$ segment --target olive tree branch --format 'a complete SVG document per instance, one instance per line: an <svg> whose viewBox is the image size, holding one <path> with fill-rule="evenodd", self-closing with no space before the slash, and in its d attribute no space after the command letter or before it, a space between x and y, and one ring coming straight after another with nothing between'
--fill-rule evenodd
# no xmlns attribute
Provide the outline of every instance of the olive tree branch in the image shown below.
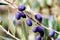
<svg viewBox="0 0 60 40"><path fill-rule="evenodd" d="M16 40L21 40L11 34L7 31L0 25L0 29L8 35L10 36Z"/></svg>
<svg viewBox="0 0 60 40"><path fill-rule="evenodd" d="M40 25L45 29L49 30L53 30L53 29L48 28L36 20L31 17L32 16L28 14L33 14L31 12L25 11L26 16L28 17L39 25ZM55 31L55 33L60 34L60 32L54 30Z"/></svg>
<svg viewBox="0 0 60 40"><path fill-rule="evenodd" d="M50 28L48 28L36 20L32 18L33 15L34 16L31 12L25 11L25 15L31 19L31 20L35 22L39 25L40 25L45 29L50 30L54 30ZM11 8L12 6L16 8L18 7L16 6L15 6L10 3L9 2ZM60 34L60 32L59 32L55 30L54 31L56 32L54 33ZM31 16L31 15L32 15L32 16Z"/></svg>

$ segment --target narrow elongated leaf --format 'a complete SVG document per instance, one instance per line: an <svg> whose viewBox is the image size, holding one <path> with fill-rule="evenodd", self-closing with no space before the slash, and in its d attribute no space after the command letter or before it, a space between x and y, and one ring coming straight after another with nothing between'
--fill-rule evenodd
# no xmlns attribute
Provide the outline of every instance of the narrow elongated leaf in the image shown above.
<svg viewBox="0 0 60 40"><path fill-rule="evenodd" d="M15 35L15 28L11 19L9 17L8 19L8 28L10 32L14 35Z"/></svg>
<svg viewBox="0 0 60 40"><path fill-rule="evenodd" d="M48 30L44 29L44 35L43 40L47 40L48 36ZM45 18L43 18L42 23L44 25L47 27L48 27L48 20Z"/></svg>
<svg viewBox="0 0 60 40"><path fill-rule="evenodd" d="M60 14L57 18L57 31L60 31Z"/></svg>
<svg viewBox="0 0 60 40"><path fill-rule="evenodd" d="M1 38L5 40L14 40L12 39L7 37L1 36L0 37Z"/></svg>
<svg viewBox="0 0 60 40"><path fill-rule="evenodd" d="M47 0L44 0L44 7L47 7Z"/></svg>
<svg viewBox="0 0 60 40"><path fill-rule="evenodd" d="M22 37L23 34L22 33L21 26L17 26L16 29L17 34L16 37L19 37L17 38L22 39L23 35Z"/></svg>
<svg viewBox="0 0 60 40"><path fill-rule="evenodd" d="M2 24L3 27L7 30L8 30L8 25L6 20L2 20L1 24Z"/></svg>
<svg viewBox="0 0 60 40"><path fill-rule="evenodd" d="M48 21L45 17L44 19L43 17L42 24L48 27Z"/></svg>
<svg viewBox="0 0 60 40"><path fill-rule="evenodd" d="M52 24L52 29L57 30L57 23L55 21L54 17L51 19L53 19Z"/></svg>
<svg viewBox="0 0 60 40"><path fill-rule="evenodd" d="M59 7L60 5L60 0L57 0Z"/></svg>
<svg viewBox="0 0 60 40"><path fill-rule="evenodd" d="M28 40L28 37L26 28L24 20L22 18L22 29L21 27L22 31L22 32L24 40Z"/></svg>
<svg viewBox="0 0 60 40"><path fill-rule="evenodd" d="M28 3L27 0L17 0L19 1L15 0L15 5L18 5L16 6L21 5L25 5L23 4Z"/></svg>

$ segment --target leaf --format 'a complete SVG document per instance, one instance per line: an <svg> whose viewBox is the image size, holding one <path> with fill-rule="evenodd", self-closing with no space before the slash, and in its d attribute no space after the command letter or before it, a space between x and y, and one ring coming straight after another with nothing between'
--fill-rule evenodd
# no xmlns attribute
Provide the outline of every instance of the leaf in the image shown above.
<svg viewBox="0 0 60 40"><path fill-rule="evenodd" d="M47 27L48 27L48 20L45 18L43 18L42 23L44 25ZM48 33L48 32L45 28L44 31L46 36Z"/></svg>
<svg viewBox="0 0 60 40"><path fill-rule="evenodd" d="M26 21L22 19L22 28L21 28L24 40L28 40L28 34L26 28L25 22L23 21Z"/></svg>
<svg viewBox="0 0 60 40"><path fill-rule="evenodd" d="M36 9L40 7L40 5L38 1L36 0L29 0L29 3L32 9Z"/></svg>
<svg viewBox="0 0 60 40"><path fill-rule="evenodd" d="M44 29L44 35L43 40L47 40L48 36L48 30Z"/></svg>
<svg viewBox="0 0 60 40"><path fill-rule="evenodd" d="M34 40L36 40L36 36L40 33L34 33Z"/></svg>
<svg viewBox="0 0 60 40"><path fill-rule="evenodd" d="M57 31L60 31L60 14L57 18Z"/></svg>
<svg viewBox="0 0 60 40"><path fill-rule="evenodd" d="M56 34L55 32L54 39L56 39L58 35L57 32Z"/></svg>
<svg viewBox="0 0 60 40"><path fill-rule="evenodd" d="M5 37L0 35L0 38L6 40L14 40L11 38Z"/></svg>
<svg viewBox="0 0 60 40"><path fill-rule="evenodd" d="M5 33L2 29L1 27L0 30L0 40L2 39L6 40L10 39L11 40L16 40L14 38Z"/></svg>
<svg viewBox="0 0 60 40"><path fill-rule="evenodd" d="M21 0L17 0L19 1L15 0L14 4L17 6L21 4L20 3L23 1Z"/></svg>
<svg viewBox="0 0 60 40"><path fill-rule="evenodd" d="M29 0L26 0L24 4L25 5L29 5Z"/></svg>
<svg viewBox="0 0 60 40"><path fill-rule="evenodd" d="M57 0L58 5L60 6L60 0Z"/></svg>
<svg viewBox="0 0 60 40"><path fill-rule="evenodd" d="M48 20L45 18L42 19L42 24L48 27Z"/></svg>
<svg viewBox="0 0 60 40"><path fill-rule="evenodd" d="M7 21L8 21L8 28L10 32L14 35L15 35L15 26L14 26L12 21L9 17Z"/></svg>
<svg viewBox="0 0 60 40"><path fill-rule="evenodd" d="M57 31L57 24L53 16L52 18L52 29ZM58 34L55 33L54 38L55 40L57 38Z"/></svg>
<svg viewBox="0 0 60 40"><path fill-rule="evenodd" d="M44 35L43 40L47 40L48 36L48 30L44 29ZM43 17L42 24L45 25L47 28L48 26L48 19L44 18Z"/></svg>
<svg viewBox="0 0 60 40"><path fill-rule="evenodd" d="M54 17L51 19L53 19L52 24L52 29L57 30L57 23L55 21Z"/></svg>
<svg viewBox="0 0 60 40"><path fill-rule="evenodd" d="M52 0L47 0L47 5L51 5L50 6L52 5Z"/></svg>
<svg viewBox="0 0 60 40"><path fill-rule="evenodd" d="M47 0L44 0L44 7L47 7Z"/></svg>
<svg viewBox="0 0 60 40"><path fill-rule="evenodd" d="M16 6L21 5L25 5L25 3L28 3L27 0L17 0L19 1L15 0L15 5L18 5Z"/></svg>
<svg viewBox="0 0 60 40"><path fill-rule="evenodd" d="M23 36L22 35L21 26L17 26L16 29L16 38L17 36L20 40Z"/></svg>
<svg viewBox="0 0 60 40"><path fill-rule="evenodd" d="M6 20L2 20L2 25L7 31L8 29L8 25Z"/></svg>

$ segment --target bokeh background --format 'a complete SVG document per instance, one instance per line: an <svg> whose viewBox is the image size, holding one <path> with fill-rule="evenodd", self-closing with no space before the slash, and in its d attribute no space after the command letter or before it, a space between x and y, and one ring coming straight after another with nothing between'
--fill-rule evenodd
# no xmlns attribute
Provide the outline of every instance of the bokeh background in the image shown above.
<svg viewBox="0 0 60 40"><path fill-rule="evenodd" d="M44 26L46 26L47 28L50 28L57 31L60 32L60 0L0 0L0 24L2 27L0 27L0 40L17 40L14 37L11 37L10 35L6 34L6 32L3 29L4 28L8 33L12 34L14 36L22 40L27 40L25 39L27 34L27 38L28 40L34 40L35 39L35 35L39 33L37 33L36 34L32 32L32 28L35 27L38 24L32 21L33 22L33 25L31 27L27 26L25 22L29 17L26 18L25 19L21 18L20 20L16 20L15 16L17 11L18 12L18 10L17 9L19 5L25 5L26 6L26 10L25 11L31 12L34 15L38 13L41 14L44 17L42 22L42 24L44 24ZM55 34L54 38L50 38L47 36L48 33L47 33L48 31L44 29L45 30L45 34L44 34L45 35L42 40L55 40L59 36L58 34ZM25 26L25 29L23 28L23 29L21 29L22 25ZM46 18L48 18L49 17L49 21L46 20ZM29 15L32 16L32 18L34 18L34 16L31 15ZM25 36L24 36L24 33L26 32ZM22 32L22 30L26 30ZM1 3L3 3L3 5ZM24 21L24 24L23 21ZM4 27L2 28L2 27Z"/></svg>

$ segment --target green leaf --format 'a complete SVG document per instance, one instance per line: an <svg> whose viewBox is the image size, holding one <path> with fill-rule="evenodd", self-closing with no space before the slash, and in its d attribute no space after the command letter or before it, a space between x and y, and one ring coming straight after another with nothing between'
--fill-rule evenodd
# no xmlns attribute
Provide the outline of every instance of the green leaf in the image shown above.
<svg viewBox="0 0 60 40"><path fill-rule="evenodd" d="M57 0L58 5L60 6L60 0Z"/></svg>
<svg viewBox="0 0 60 40"><path fill-rule="evenodd" d="M56 28L58 29L56 30L60 32L60 23L58 26L58 23Z"/></svg>
<svg viewBox="0 0 60 40"><path fill-rule="evenodd" d="M59 31L60 33L60 16L58 16L57 19L57 31Z"/></svg>
<svg viewBox="0 0 60 40"><path fill-rule="evenodd" d="M22 33L24 40L28 40L28 34L26 28L25 22L23 21L26 21L22 19L22 29L21 27Z"/></svg>
<svg viewBox="0 0 60 40"><path fill-rule="evenodd" d="M15 0L15 5L18 5L16 6L21 5L19 4L23 1L21 0Z"/></svg>
<svg viewBox="0 0 60 40"><path fill-rule="evenodd" d="M15 27L11 19L9 17L7 21L8 21L8 28L10 32L14 35L15 35Z"/></svg>
<svg viewBox="0 0 60 40"><path fill-rule="evenodd" d="M34 33L34 40L36 40L36 36L40 33L36 32L38 33Z"/></svg>
<svg viewBox="0 0 60 40"><path fill-rule="evenodd" d="M4 31L0 26L0 40L2 39L5 40L16 40L14 38L4 32ZM8 31L7 30L7 32L8 32Z"/></svg>
<svg viewBox="0 0 60 40"><path fill-rule="evenodd" d="M47 7L47 0L44 0L44 7Z"/></svg>
<svg viewBox="0 0 60 40"><path fill-rule="evenodd" d="M57 23L55 21L54 17L52 17L52 29L57 30Z"/></svg>
<svg viewBox="0 0 60 40"><path fill-rule="evenodd" d="M57 32L56 34L55 32L54 39L56 39L58 35Z"/></svg>
<svg viewBox="0 0 60 40"><path fill-rule="evenodd" d="M48 20L45 18L42 19L42 24L48 27Z"/></svg>
<svg viewBox="0 0 60 40"><path fill-rule="evenodd" d="M28 0L17 0L19 1L15 0L15 4L18 6L19 5L24 5L29 2L26 1Z"/></svg>
<svg viewBox="0 0 60 40"><path fill-rule="evenodd" d="M2 20L2 25L7 31L8 29L8 25L6 20Z"/></svg>
<svg viewBox="0 0 60 40"><path fill-rule="evenodd" d="M36 9L40 7L40 5L38 1L36 0L29 0L29 3L32 9Z"/></svg>
<svg viewBox="0 0 60 40"><path fill-rule="evenodd" d="M1 39L8 40L14 40L12 38L4 37L5 36L0 36Z"/></svg>
<svg viewBox="0 0 60 40"><path fill-rule="evenodd" d="M48 36L48 30L44 29L44 35L43 40L47 40Z"/></svg>
<svg viewBox="0 0 60 40"><path fill-rule="evenodd" d="M44 35L43 40L48 40L48 37L49 39L50 40L50 38L48 36L48 30L44 29ZM48 26L48 19L44 18L43 17L42 24L45 25L47 28Z"/></svg>
<svg viewBox="0 0 60 40"><path fill-rule="evenodd" d="M55 20L53 16L52 19L52 29L57 31L57 27L58 29L57 24ZM55 33L54 38L55 40L57 38L58 34Z"/></svg>
<svg viewBox="0 0 60 40"><path fill-rule="evenodd" d="M22 27L18 26L16 28L16 35L14 35L20 39L22 38L21 28Z"/></svg>
<svg viewBox="0 0 60 40"><path fill-rule="evenodd" d="M48 20L45 18L43 18L42 23L44 25L47 27L48 27ZM46 37L48 33L48 30L44 29L44 34L45 32L44 36L45 35L44 37Z"/></svg>

